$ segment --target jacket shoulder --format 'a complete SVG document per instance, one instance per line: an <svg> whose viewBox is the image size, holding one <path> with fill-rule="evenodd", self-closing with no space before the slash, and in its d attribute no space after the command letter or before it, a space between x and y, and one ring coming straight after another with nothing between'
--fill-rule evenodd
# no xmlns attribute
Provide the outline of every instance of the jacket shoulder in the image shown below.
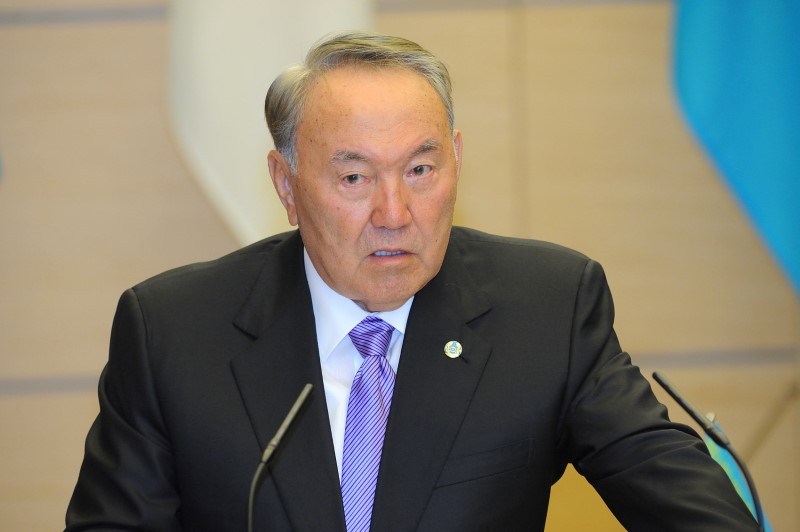
<svg viewBox="0 0 800 532"><path fill-rule="evenodd" d="M591 259L582 253L564 246L540 240L510 237L491 234L473 229L461 227L454 227L451 234L451 242L464 257L482 258L491 263L514 265L519 261L523 261L529 266L545 267L550 266L559 267L574 267L582 269Z"/></svg>
<svg viewBox="0 0 800 532"><path fill-rule="evenodd" d="M293 264L287 257L296 257L302 266L302 244L296 231L272 236L213 260L190 264L171 269L147 279L133 286L130 291L135 294L140 303L154 312L162 311L168 315L178 312L182 314L191 308L199 312L217 311L231 313L246 300L269 264L284 264L285 268L273 268L273 271L284 271Z"/></svg>
<svg viewBox="0 0 800 532"><path fill-rule="evenodd" d="M135 285L132 290L139 292L157 291L169 288L176 288L181 286L194 287L198 284L224 284L225 279L236 279L240 281L245 277L258 274L263 266L272 254L282 246L289 245L297 232L288 232L271 236L213 260L193 263L170 269L149 278Z"/></svg>

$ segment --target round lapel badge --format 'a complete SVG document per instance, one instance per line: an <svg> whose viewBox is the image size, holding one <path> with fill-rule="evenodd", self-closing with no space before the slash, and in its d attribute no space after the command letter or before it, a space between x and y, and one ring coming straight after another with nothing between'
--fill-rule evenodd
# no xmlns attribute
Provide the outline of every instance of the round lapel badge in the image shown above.
<svg viewBox="0 0 800 532"><path fill-rule="evenodd" d="M445 355L451 358L456 358L460 356L462 352L462 347L460 343L456 341L450 341L445 345L444 350Z"/></svg>

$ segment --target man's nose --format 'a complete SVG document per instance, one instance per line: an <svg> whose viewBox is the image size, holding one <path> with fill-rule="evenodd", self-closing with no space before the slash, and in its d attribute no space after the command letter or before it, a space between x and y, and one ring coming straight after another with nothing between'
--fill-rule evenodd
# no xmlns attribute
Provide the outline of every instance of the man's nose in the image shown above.
<svg viewBox="0 0 800 532"><path fill-rule="evenodd" d="M409 203L411 196L408 186L402 178L396 179L384 179L380 180L375 192L377 197L372 216L372 223L376 228L398 229L410 224L412 218Z"/></svg>

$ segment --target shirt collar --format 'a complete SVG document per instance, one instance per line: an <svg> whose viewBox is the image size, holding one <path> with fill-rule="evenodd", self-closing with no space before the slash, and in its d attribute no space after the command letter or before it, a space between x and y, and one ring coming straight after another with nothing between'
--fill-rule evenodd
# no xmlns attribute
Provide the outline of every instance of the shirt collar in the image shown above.
<svg viewBox="0 0 800 532"><path fill-rule="evenodd" d="M320 358L324 362L335 348L350 331L354 327L368 315L374 315L389 323L401 334L405 333L408 317L413 300L413 296L397 309L386 312L368 313L354 302L338 293L328 286L318 273L304 248L304 261L306 276L312 300Z"/></svg>

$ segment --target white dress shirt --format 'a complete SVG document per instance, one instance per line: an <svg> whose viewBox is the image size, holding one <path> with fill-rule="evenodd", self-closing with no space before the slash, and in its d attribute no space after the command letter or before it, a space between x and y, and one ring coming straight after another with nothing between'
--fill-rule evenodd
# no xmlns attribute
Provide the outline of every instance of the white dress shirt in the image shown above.
<svg viewBox="0 0 800 532"><path fill-rule="evenodd" d="M400 307L394 311L370 313L363 309L351 300L337 293L326 284L315 269L306 251L304 249L304 264L312 301L324 387L338 472L341 479L342 455L347 407L353 379L363 360L350 339L347 333L368 315L373 315L382 319L394 327L387 356L392 369L397 372L402 345L408 317L413 300L413 296Z"/></svg>

